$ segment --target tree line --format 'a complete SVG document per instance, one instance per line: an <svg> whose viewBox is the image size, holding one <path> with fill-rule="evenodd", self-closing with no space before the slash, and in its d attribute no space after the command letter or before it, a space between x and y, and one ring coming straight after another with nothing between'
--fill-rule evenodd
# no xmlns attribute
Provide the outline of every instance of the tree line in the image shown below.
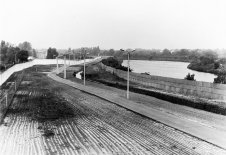
<svg viewBox="0 0 226 155"><path fill-rule="evenodd" d="M1 61L0 65L0 69L1 71L6 69L17 63L22 63L28 61L28 57L31 56L36 57L36 50L32 48L32 44L26 41L22 43L18 44L18 46L16 46L10 43L3 40L2 39L0 46L0 61Z"/></svg>
<svg viewBox="0 0 226 155"><path fill-rule="evenodd" d="M137 48L131 55L130 57L131 59L144 60L152 60L175 61L179 61L188 62L195 61L206 54L207 53L212 53L213 55L217 55L218 50L204 49L162 49L164 50L156 49L141 49ZM127 57L126 53L119 50L110 49L108 50L102 50L100 51L100 55L107 56L113 56L124 59L127 59ZM226 50L223 49L222 51L226 53Z"/></svg>

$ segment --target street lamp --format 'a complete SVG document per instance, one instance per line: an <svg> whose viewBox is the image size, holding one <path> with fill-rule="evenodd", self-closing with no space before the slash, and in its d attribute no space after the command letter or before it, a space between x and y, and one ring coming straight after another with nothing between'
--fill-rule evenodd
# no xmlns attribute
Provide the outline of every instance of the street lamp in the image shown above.
<svg viewBox="0 0 226 155"><path fill-rule="evenodd" d="M58 56L56 57L57 67L57 74L59 74L59 69L58 60Z"/></svg>
<svg viewBox="0 0 226 155"><path fill-rule="evenodd" d="M15 63L16 65L17 56L17 52L16 50L15 57Z"/></svg>
<svg viewBox="0 0 226 155"><path fill-rule="evenodd" d="M83 59L82 58L82 52L80 50L79 55L79 60Z"/></svg>
<svg viewBox="0 0 226 155"><path fill-rule="evenodd" d="M66 55L64 55L64 79L66 79Z"/></svg>
<svg viewBox="0 0 226 155"><path fill-rule="evenodd" d="M130 53L134 52L136 50L132 50L128 49L130 50L126 50L127 54L128 55L127 68L128 68L127 75L127 99L129 99L129 76L130 62L129 64L130 60ZM125 51L125 50L121 49L119 50L124 51Z"/></svg>
<svg viewBox="0 0 226 155"><path fill-rule="evenodd" d="M83 76L84 80L84 86L85 84L85 65L86 55L90 53L86 53L86 49L84 48L81 50L83 51L84 65L84 78Z"/></svg>

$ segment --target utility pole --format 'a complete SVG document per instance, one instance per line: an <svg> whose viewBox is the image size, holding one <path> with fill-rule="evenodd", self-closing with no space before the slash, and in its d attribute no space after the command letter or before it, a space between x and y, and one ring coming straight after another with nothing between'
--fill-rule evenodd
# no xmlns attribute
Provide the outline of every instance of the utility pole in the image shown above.
<svg viewBox="0 0 226 155"><path fill-rule="evenodd" d="M84 55L84 86L85 84L85 53Z"/></svg>
<svg viewBox="0 0 226 155"><path fill-rule="evenodd" d="M83 52L84 56L83 54L84 62L84 73L83 71L84 75L83 74L84 78L83 76L84 82L84 87L85 85L85 63L86 51L84 48L83 50L84 54Z"/></svg>
<svg viewBox="0 0 226 155"><path fill-rule="evenodd" d="M16 65L16 60L17 52L15 54L15 63Z"/></svg>
<svg viewBox="0 0 226 155"><path fill-rule="evenodd" d="M127 66L128 69L127 74L127 91L126 96L128 100L129 98L129 77L130 63L130 53L134 52L136 50L127 50L126 51L128 55ZM121 51L125 51L125 50L121 49L120 48Z"/></svg>
<svg viewBox="0 0 226 155"><path fill-rule="evenodd" d="M64 56L64 79L66 79L66 56Z"/></svg>
<svg viewBox="0 0 226 155"><path fill-rule="evenodd" d="M129 70L130 66L129 59L129 55L130 55L128 51L128 55L127 68L128 68L127 75L127 99L129 99Z"/></svg>
<svg viewBox="0 0 226 155"><path fill-rule="evenodd" d="M57 74L59 74L59 68L58 61L58 57L56 57L57 67Z"/></svg>
<svg viewBox="0 0 226 155"><path fill-rule="evenodd" d="M85 84L85 76L86 74L85 75L86 70L85 69L86 65L85 67L86 59L86 55L90 53L86 53L86 49L83 48L83 52L84 56L83 54L84 62L84 76L83 74L84 78L84 86Z"/></svg>

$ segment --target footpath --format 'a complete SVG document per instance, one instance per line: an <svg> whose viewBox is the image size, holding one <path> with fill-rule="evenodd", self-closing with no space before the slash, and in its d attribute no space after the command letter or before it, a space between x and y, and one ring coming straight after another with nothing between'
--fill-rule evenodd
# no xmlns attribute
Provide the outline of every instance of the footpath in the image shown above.
<svg viewBox="0 0 226 155"><path fill-rule="evenodd" d="M127 99L118 95L118 94L112 91L107 91L103 89L91 86L85 86L81 84L73 82L69 80L58 77L55 72L53 72L48 74L49 77L56 81L60 82L90 94L94 95L111 102L118 105L135 112L167 125L177 129L195 137L199 138L205 141L217 146L226 150L226 131L204 125L204 124L180 117L178 117L175 115L162 111L153 108Z"/></svg>

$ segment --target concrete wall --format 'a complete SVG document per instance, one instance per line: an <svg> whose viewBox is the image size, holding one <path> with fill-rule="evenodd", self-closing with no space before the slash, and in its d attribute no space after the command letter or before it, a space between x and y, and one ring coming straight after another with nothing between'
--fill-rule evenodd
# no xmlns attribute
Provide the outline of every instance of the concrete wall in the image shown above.
<svg viewBox="0 0 226 155"><path fill-rule="evenodd" d="M130 81L138 83L143 85L150 86L154 88L160 89L165 91L174 93L178 93L186 95L196 96L206 98L226 101L226 85L220 84L208 83L210 82L191 81L182 79L168 78L169 77L153 76L135 73L130 73ZM127 72L115 69L111 67L107 66L106 66L101 63L101 67L107 71L113 73L119 77L125 79L127 79Z"/></svg>
<svg viewBox="0 0 226 155"><path fill-rule="evenodd" d="M0 73L0 85L1 85L15 72L20 71L27 68L32 67L34 65L43 65L56 64L56 59L34 59L34 60L29 62L17 64L8 69L2 73ZM70 65L77 65L83 63L83 60L78 61L70 60L72 61L66 60L67 67L70 63ZM101 58L102 57L98 57L94 59L86 59L86 61L87 63L93 61L95 61ZM59 59L58 62L60 64L64 64L64 60L63 59Z"/></svg>

